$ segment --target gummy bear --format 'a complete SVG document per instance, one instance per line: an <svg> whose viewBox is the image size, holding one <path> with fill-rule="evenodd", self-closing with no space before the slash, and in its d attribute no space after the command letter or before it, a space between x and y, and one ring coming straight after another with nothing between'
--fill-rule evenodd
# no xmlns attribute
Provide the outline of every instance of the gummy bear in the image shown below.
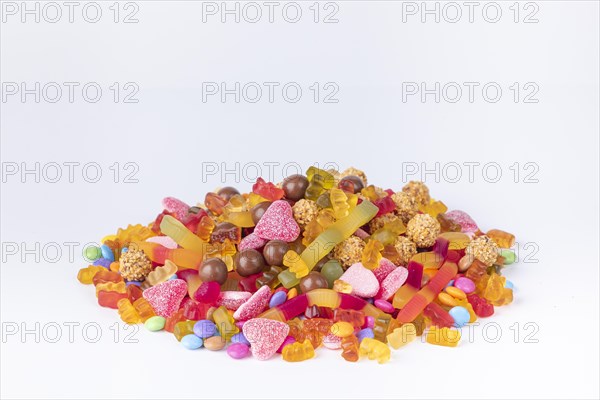
<svg viewBox="0 0 600 400"><path fill-rule="evenodd" d="M121 293L126 293L127 291L126 285L125 282L120 282L116 283L112 282L105 282L104 283L100 283L95 287L96 293L97 298L100 291L114 292Z"/></svg>
<svg viewBox="0 0 600 400"><path fill-rule="evenodd" d="M104 268L102 268L104 269L99 271L93 276L92 281L94 285L98 285L100 283L112 282L116 283L124 281L123 280L122 276L119 274L108 270Z"/></svg>
<svg viewBox="0 0 600 400"><path fill-rule="evenodd" d="M175 326L173 330L173 334L179 342L185 336L189 334L193 334L193 328L195 324L197 321L188 320L186 321L181 321L175 324Z"/></svg>
<svg viewBox="0 0 600 400"><path fill-rule="evenodd" d="M142 322L144 322L148 319L156 315L154 310L149 303L145 298L141 297L134 301L133 304L134 307L138 313Z"/></svg>
<svg viewBox="0 0 600 400"><path fill-rule="evenodd" d="M175 325L179 322L187 320L186 319L183 315L183 309L180 309L167 318L166 320L164 330L173 333Z"/></svg>
<svg viewBox="0 0 600 400"><path fill-rule="evenodd" d="M127 293L121 293L110 291L106 291L102 290L98 292L98 304L103 307L113 308L114 309L118 309L117 305L119 300L127 298Z"/></svg>
<svg viewBox="0 0 600 400"><path fill-rule="evenodd" d="M314 348L319 347L322 343L323 339L329 332L333 323L331 320L322 318L315 318L311 319L308 319L303 322L303 332L306 339L310 340Z"/></svg>
<svg viewBox="0 0 600 400"><path fill-rule="evenodd" d="M371 360L377 360L381 364L389 361L391 353L390 348L384 343L375 339L370 338L366 337L361 341L359 349L359 354L363 356L365 355Z"/></svg>
<svg viewBox="0 0 600 400"><path fill-rule="evenodd" d="M429 203L429 204L420 207L420 211L421 211L435 218L439 215L445 213L448 209L446 205L442 202L431 199Z"/></svg>
<svg viewBox="0 0 600 400"><path fill-rule="evenodd" d="M354 326L355 329L363 327L365 320L365 315L362 311L341 309L334 309L333 320L336 322L347 322Z"/></svg>
<svg viewBox="0 0 600 400"><path fill-rule="evenodd" d="M234 324L234 319L231 314L229 314L224 306L220 306L213 312L212 316L215 324L220 334L224 339L229 340L231 337L239 332L239 328Z"/></svg>
<svg viewBox="0 0 600 400"><path fill-rule="evenodd" d="M172 261L166 259L164 266L155 268L154 270L150 272L142 284L142 288L146 288L157 285L169 279L173 275L177 272L178 268Z"/></svg>
<svg viewBox="0 0 600 400"><path fill-rule="evenodd" d="M208 216L204 216L197 225L196 234L201 240L205 242L209 242L212 233L215 227L215 223L213 219Z"/></svg>
<svg viewBox="0 0 600 400"><path fill-rule="evenodd" d="M315 352L310 340L306 339L302 343L298 342L293 343L285 346L282 351L282 355L284 360L290 362L297 362L306 360L314 357Z"/></svg>
<svg viewBox="0 0 600 400"><path fill-rule="evenodd" d="M381 252L384 247L382 243L376 240L369 240L363 249L361 259L363 266L371 270L377 269L382 258Z"/></svg>
<svg viewBox="0 0 600 400"><path fill-rule="evenodd" d="M99 266L90 265L88 267L80 269L78 273L77 278L82 284L92 284L95 274L101 271L106 270L106 268Z"/></svg>
<svg viewBox="0 0 600 400"><path fill-rule="evenodd" d="M426 341L431 344L450 347L456 347L460 341L461 335L460 330L451 329L447 327L439 328L435 326L432 326L427 333L426 337Z"/></svg>
<svg viewBox="0 0 600 400"><path fill-rule="evenodd" d="M483 297L492 303L497 301L503 296L504 292L504 288L506 279L503 277L495 273L492 273L487 281L487 284L483 293Z"/></svg>
<svg viewBox="0 0 600 400"><path fill-rule="evenodd" d="M118 308L118 312L121 318L125 323L130 324L136 324L140 322L140 317L138 313L128 298L120 299L117 304Z"/></svg>
<svg viewBox="0 0 600 400"><path fill-rule="evenodd" d="M283 198L285 193L283 189L277 188L274 184L270 182L266 182L263 178L259 177L255 183L252 188L252 192L259 195L265 199L269 201L274 201L279 200Z"/></svg>
<svg viewBox="0 0 600 400"><path fill-rule="evenodd" d="M330 200L334 214L335 218L338 219L346 217L348 215L350 207L348 203L348 198L342 189L332 188L330 191Z"/></svg>
<svg viewBox="0 0 600 400"><path fill-rule="evenodd" d="M387 339L388 330L392 317L388 314L383 314L375 318L375 322L373 328L374 338L379 341L385 343Z"/></svg>
<svg viewBox="0 0 600 400"><path fill-rule="evenodd" d="M468 301L472 306L475 313L478 317L488 317L494 314L494 306L485 299L475 294L471 294L467 296Z"/></svg>
<svg viewBox="0 0 600 400"><path fill-rule="evenodd" d="M500 247L503 248L509 248L513 246L515 242L515 237L514 235L504 231L496 229L492 229L485 234Z"/></svg>
<svg viewBox="0 0 600 400"><path fill-rule="evenodd" d="M390 346L396 350L414 340L417 336L417 330L414 324L410 323L407 323L398 328L394 329L393 332L387 335L387 341Z"/></svg>
<svg viewBox="0 0 600 400"><path fill-rule="evenodd" d="M354 334L346 337L342 338L341 344L342 352L342 356L345 360L350 362L354 362L358 361L359 357L359 343L357 338Z"/></svg>
<svg viewBox="0 0 600 400"><path fill-rule="evenodd" d="M377 216L380 216L394 211L396 207L396 205L390 196L388 196L373 201L373 205L374 203L379 209Z"/></svg>
<svg viewBox="0 0 600 400"><path fill-rule="evenodd" d="M444 327L452 327L454 324L454 320L450 314L438 304L434 302L428 304L423 311L423 315L429 319L433 325L441 328Z"/></svg>
<svg viewBox="0 0 600 400"><path fill-rule="evenodd" d="M221 215L226 204L226 200L225 200L220 196L212 192L206 194L204 203L207 208L215 215Z"/></svg>
<svg viewBox="0 0 600 400"><path fill-rule="evenodd" d="M394 219L375 231L371 235L371 240L376 240L380 242L384 245L392 245L395 241L398 236L406 232L406 228L401 219Z"/></svg>

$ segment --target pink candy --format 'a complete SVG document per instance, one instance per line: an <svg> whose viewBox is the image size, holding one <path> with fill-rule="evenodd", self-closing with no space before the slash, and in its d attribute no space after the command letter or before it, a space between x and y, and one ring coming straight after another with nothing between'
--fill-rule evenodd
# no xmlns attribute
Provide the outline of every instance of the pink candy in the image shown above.
<svg viewBox="0 0 600 400"><path fill-rule="evenodd" d="M187 284L184 280L178 279L172 279L149 288L143 291L143 297L147 300L154 310L157 315L167 318L169 317L178 310L183 299L187 293Z"/></svg>
<svg viewBox="0 0 600 400"><path fill-rule="evenodd" d="M245 302L236 310L233 316L237 320L247 320L255 317L259 315L265 308L268 303L271 293L270 287L265 285L259 289Z"/></svg>
<svg viewBox="0 0 600 400"><path fill-rule="evenodd" d="M255 249L253 250L259 249L264 246L267 242L267 240L261 238L254 233L252 233L242 239L238 246L238 251L249 249Z"/></svg>
<svg viewBox="0 0 600 400"><path fill-rule="evenodd" d="M226 351L229 356L234 359L242 359L248 356L250 352L250 351L249 347L245 344L241 343L234 343L229 345Z"/></svg>
<svg viewBox="0 0 600 400"><path fill-rule="evenodd" d="M380 299L374 301L374 305L378 308L384 312L389 314L393 313L395 309L394 309L393 305L388 302L388 301Z"/></svg>
<svg viewBox="0 0 600 400"><path fill-rule="evenodd" d="M171 238L168 236L155 236L147 239L146 238L146 242L156 243L161 245L169 249L176 249L178 246L176 242Z"/></svg>
<svg viewBox="0 0 600 400"><path fill-rule="evenodd" d="M267 240L282 240L288 242L294 241L300 233L300 229L293 217L293 212L289 203L284 200L277 200L270 205L261 218L255 228L254 233L261 238Z"/></svg>
<svg viewBox="0 0 600 400"><path fill-rule="evenodd" d="M243 334L251 344L251 353L259 360L266 360L273 356L277 351L286 338L289 332L289 327L286 323L274 320L259 318L255 318L246 322L243 327Z"/></svg>
<svg viewBox="0 0 600 400"><path fill-rule="evenodd" d="M216 302L217 306L224 306L230 310L236 310L252 296L252 293L248 292L240 291L225 291L221 292Z"/></svg>
<svg viewBox="0 0 600 400"><path fill-rule="evenodd" d="M336 350L341 348L341 344L342 338L335 335L331 333L328 333L324 338L322 343L324 347L332 350Z"/></svg>
<svg viewBox="0 0 600 400"><path fill-rule="evenodd" d="M389 274L396 269L396 265L394 264L389 260L385 258L382 258L379 263L377 268L372 271L380 284L388 275Z"/></svg>
<svg viewBox="0 0 600 400"><path fill-rule="evenodd" d="M474 282L470 279L465 277L458 277L454 282L454 286L463 291L464 293L469 294L474 292L476 288L476 286Z"/></svg>
<svg viewBox="0 0 600 400"><path fill-rule="evenodd" d="M352 287L352 294L360 297L367 298L373 297L378 293L380 286L376 277L372 271L366 268L360 263L354 264L345 271L339 279L351 285Z"/></svg>
<svg viewBox="0 0 600 400"><path fill-rule="evenodd" d="M466 212L459 210L453 210L445 214L449 219L456 223L460 225L462 232L468 233L472 233L478 231L478 227L476 223Z"/></svg>
<svg viewBox="0 0 600 400"><path fill-rule="evenodd" d="M408 275L408 270L403 267L397 267L390 273L389 273L381 283L381 288L379 292L377 297L384 300L387 300L394 295L399 288L406 282Z"/></svg>
<svg viewBox="0 0 600 400"><path fill-rule="evenodd" d="M295 338L291 336L287 336L283 342L280 346L277 351L277 353L282 353L283 348L287 345L290 344L292 344L296 342Z"/></svg>
<svg viewBox="0 0 600 400"><path fill-rule="evenodd" d="M170 213L175 213L178 220L183 221L186 216L187 216L190 206L178 199L173 197L165 197L162 201L163 208Z"/></svg>

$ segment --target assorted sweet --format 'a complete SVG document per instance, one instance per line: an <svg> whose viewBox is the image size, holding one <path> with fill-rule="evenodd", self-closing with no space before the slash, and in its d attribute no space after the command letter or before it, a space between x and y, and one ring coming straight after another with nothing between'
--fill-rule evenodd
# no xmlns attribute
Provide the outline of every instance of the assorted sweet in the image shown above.
<svg viewBox="0 0 600 400"><path fill-rule="evenodd" d="M86 248L85 257L93 263L79 271L76 278L83 284L94 284L98 305L115 309L126 324L143 323L149 332L169 331L184 349L224 350L234 360L252 357L263 361L280 355L288 363L314 359L320 351L336 351L345 361L356 362L362 357L385 364L394 353L419 337L423 343L452 347L460 344L462 327L493 314L495 307L507 305L513 301L513 284L502 275L504 267L515 262L514 235L496 228L483 232L465 211L449 210L443 202L433 199L425 183L412 181L396 191L369 184L365 173L353 167L341 172L310 167L305 175L293 174L277 185L259 178L248 194L229 186L206 194L203 203L192 206L171 196L162 200L162 211L147 225L131 225L103 238L99 246Z"/></svg>

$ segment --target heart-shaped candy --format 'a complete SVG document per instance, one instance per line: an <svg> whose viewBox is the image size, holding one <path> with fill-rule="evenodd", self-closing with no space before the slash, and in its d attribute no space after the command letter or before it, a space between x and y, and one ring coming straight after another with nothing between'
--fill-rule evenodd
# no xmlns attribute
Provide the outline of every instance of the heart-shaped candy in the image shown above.
<svg viewBox="0 0 600 400"><path fill-rule="evenodd" d="M259 360L267 360L275 354L289 333L289 326L283 322L262 318L255 318L245 322L242 328L244 335L251 345L251 353Z"/></svg>

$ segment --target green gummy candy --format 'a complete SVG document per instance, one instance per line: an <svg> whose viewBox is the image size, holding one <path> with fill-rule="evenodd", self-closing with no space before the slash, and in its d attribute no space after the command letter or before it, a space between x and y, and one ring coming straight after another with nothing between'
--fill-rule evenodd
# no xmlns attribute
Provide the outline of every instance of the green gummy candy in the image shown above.
<svg viewBox="0 0 600 400"><path fill-rule="evenodd" d="M502 249L501 252L501 256L504 257L504 265L508 265L514 263L516 258L516 254L511 250L507 249Z"/></svg>

